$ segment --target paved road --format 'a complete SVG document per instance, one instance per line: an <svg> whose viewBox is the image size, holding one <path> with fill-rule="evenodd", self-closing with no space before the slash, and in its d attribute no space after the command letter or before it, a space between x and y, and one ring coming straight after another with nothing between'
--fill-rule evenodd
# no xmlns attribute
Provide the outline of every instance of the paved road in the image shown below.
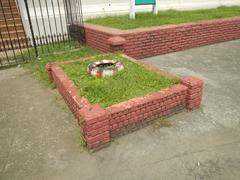
<svg viewBox="0 0 240 180"><path fill-rule="evenodd" d="M0 180L36 180L40 179L53 180L65 179L94 180L130 180L181 179L185 180L200 179L218 179L240 179L240 99L239 93L240 85L240 40L215 45L203 47L146 59L144 61L180 75L195 75L205 80L205 86L203 104L201 109L190 112L184 112L167 119L173 126L160 128L158 123L118 139L113 142L111 146L93 154L89 153L81 147L79 140L80 133L76 122L57 92L44 87L27 72L21 68L14 68L0 71Z"/></svg>

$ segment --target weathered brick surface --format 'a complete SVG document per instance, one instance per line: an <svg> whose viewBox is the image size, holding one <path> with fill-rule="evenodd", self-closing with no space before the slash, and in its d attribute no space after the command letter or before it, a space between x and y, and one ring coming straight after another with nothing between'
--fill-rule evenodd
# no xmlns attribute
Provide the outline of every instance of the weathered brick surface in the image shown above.
<svg viewBox="0 0 240 180"><path fill-rule="evenodd" d="M123 38L119 36L114 36L108 39L108 43L110 47L110 52L115 52L120 51L120 52L124 51L124 45L126 42L127 41Z"/></svg>
<svg viewBox="0 0 240 180"><path fill-rule="evenodd" d="M191 110L191 109L198 108L200 105L202 100L203 86L203 81L195 77L189 76L188 76L181 79L181 83L187 87L188 87L187 94L187 108Z"/></svg>
<svg viewBox="0 0 240 180"><path fill-rule="evenodd" d="M58 65L59 64L47 64L46 69L54 82L58 90L77 119L82 130L88 147L90 149L95 150L105 146L111 141L111 138L136 130L149 124L157 118L165 117L177 113L185 108L192 109L199 107L201 102L203 87L203 81L197 78L190 76L182 78L179 84L173 86L173 87L149 94L145 96L132 99L128 101L117 104L104 109L97 105L90 104L84 97L80 97L77 89L73 83ZM154 71L161 73L158 69Z"/></svg>
<svg viewBox="0 0 240 180"><path fill-rule="evenodd" d="M111 52L111 48L108 42L108 40L111 36L111 34L100 31L99 31L96 29L91 29L85 28L86 40L86 44L90 47L98 50L105 53L110 52Z"/></svg>
<svg viewBox="0 0 240 180"><path fill-rule="evenodd" d="M109 142L110 142L109 122L109 116L105 109L103 109L99 106L97 105L93 105L93 106L80 109L79 112L80 116L85 119L84 120L83 127L83 131L85 135L85 139L87 143L88 148L90 149L94 149L99 147L99 146L107 144Z"/></svg>
<svg viewBox="0 0 240 180"><path fill-rule="evenodd" d="M131 129L138 125L152 120L158 118L167 116L177 111L179 107L185 107L186 103L187 87L183 85L179 84L174 86L169 89L161 91L142 97L133 99L129 101L118 104L106 109L108 110L111 118L110 121L110 130L113 137L117 136L117 134L122 133L122 131Z"/></svg>
<svg viewBox="0 0 240 180"><path fill-rule="evenodd" d="M178 25L170 25L164 26L130 30L118 30L110 28L100 26L85 24L86 36L86 41L87 45L95 49L105 52L121 51L128 55L137 59L168 53L181 50L215 43L232 40L240 38L240 17L235 17L233 18L229 18L218 20L213 20L201 22L194 23L190 23ZM115 37L121 37L125 39L124 43L116 47L110 45L108 40Z"/></svg>
<svg viewBox="0 0 240 180"><path fill-rule="evenodd" d="M46 67L47 71L50 72L51 78L55 83L58 90L63 97L68 106L77 119L83 131L86 142L89 149L95 149L100 147L106 144L110 141L109 126L109 118L107 112L99 106L90 104L87 99L79 96L79 93L73 82L72 82L58 65L54 64L47 64Z"/></svg>
<svg viewBox="0 0 240 180"><path fill-rule="evenodd" d="M52 66L51 67L51 72L52 78L54 81L59 91L63 97L64 97L66 102L69 106L74 114L76 114L80 107L82 106L81 99L78 95L78 92L74 85L72 81L70 81L66 75L60 67L54 65Z"/></svg>

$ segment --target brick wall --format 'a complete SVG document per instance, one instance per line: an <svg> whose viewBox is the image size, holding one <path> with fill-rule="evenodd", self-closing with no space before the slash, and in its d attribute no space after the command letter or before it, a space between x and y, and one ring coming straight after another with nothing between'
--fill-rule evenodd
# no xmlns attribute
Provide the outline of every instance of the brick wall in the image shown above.
<svg viewBox="0 0 240 180"><path fill-rule="evenodd" d="M50 63L46 65L46 69L51 79L55 84L59 92L63 97L68 106L76 118L83 132L85 140L89 149L96 149L104 146L110 142L109 121L109 117L106 111L99 106L90 104L87 99L79 96L79 92L72 81L71 81L60 67L56 64L50 64Z"/></svg>
<svg viewBox="0 0 240 180"><path fill-rule="evenodd" d="M78 118L78 111L84 106L88 106L90 105L86 99L82 97L79 97L79 93L73 82L72 82L58 65L52 64L47 64L46 68L51 79L55 84L57 88L60 93L64 98L69 107L75 116L76 117Z"/></svg>
<svg viewBox="0 0 240 180"><path fill-rule="evenodd" d="M89 47L96 49L100 51L105 52L121 51L128 55L137 59L173 52L195 47L226 41L232 40L240 38L240 17L235 17L233 18L229 18L218 20L214 20L206 21L195 23L189 23L178 25L171 25L156 27L138 29L128 30L120 30L99 26L97 25L85 24L86 36L86 42ZM113 41L109 42L109 38L113 38L116 37L124 39L125 41L122 40L122 44L115 45Z"/></svg>
<svg viewBox="0 0 240 180"><path fill-rule="evenodd" d="M98 29L86 28L85 26L86 41L87 45L92 48L100 51L105 53L110 52L111 52L110 45L108 44L108 40L111 36L111 34L106 32L97 30Z"/></svg>
<svg viewBox="0 0 240 180"><path fill-rule="evenodd" d="M186 107L186 103L187 87L183 85L179 84L174 86L167 90L160 91L143 97L133 99L129 101L118 104L111 107L107 108L107 111L109 111L110 117L110 127L111 137L115 137L123 133L134 130L141 126L149 124L152 120L163 117L169 116L178 112L182 110Z"/></svg>
<svg viewBox="0 0 240 180"><path fill-rule="evenodd" d="M58 90L77 119L82 130L87 144L88 149L97 150L109 144L112 138L126 133L130 131L133 131L150 123L157 118L165 117L177 113L185 108L190 110L199 107L202 99L203 81L197 78L190 76L185 77L180 80L180 83L169 88L127 101L109 107L105 109L97 105L90 104L84 97L80 97L79 93L73 82L71 81L60 67L59 64L47 64L46 69L51 79L55 84ZM147 66L145 67L156 71L161 74L160 70L156 70ZM72 61L62 63L72 63ZM137 61L131 60L135 62Z"/></svg>

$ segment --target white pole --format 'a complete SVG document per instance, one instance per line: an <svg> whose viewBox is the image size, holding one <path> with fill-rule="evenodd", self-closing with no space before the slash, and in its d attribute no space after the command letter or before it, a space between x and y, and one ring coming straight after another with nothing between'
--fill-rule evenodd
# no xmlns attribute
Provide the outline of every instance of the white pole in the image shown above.
<svg viewBox="0 0 240 180"><path fill-rule="evenodd" d="M135 0L130 0L130 9L129 18L131 19L135 19Z"/></svg>
<svg viewBox="0 0 240 180"><path fill-rule="evenodd" d="M153 5L153 10L152 10L154 15L157 15L158 13L158 0L155 0L155 5Z"/></svg>

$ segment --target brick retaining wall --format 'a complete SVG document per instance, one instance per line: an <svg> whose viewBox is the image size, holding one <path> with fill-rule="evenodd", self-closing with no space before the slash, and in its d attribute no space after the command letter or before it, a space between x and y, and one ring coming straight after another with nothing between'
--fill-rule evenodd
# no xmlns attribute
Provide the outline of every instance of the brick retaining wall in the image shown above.
<svg viewBox="0 0 240 180"><path fill-rule="evenodd" d="M109 144L111 138L116 137L124 133L135 130L140 127L147 125L157 118L162 118L176 113L186 108L191 110L200 106L202 97L203 81L197 78L190 76L180 79L180 83L169 88L140 97L135 98L128 101L117 104L104 109L98 105L90 104L86 98L80 96L78 90L73 83L67 76L58 64L48 64L46 67L48 74L55 84L60 93L77 119L82 130L87 144L87 147L92 150L96 150ZM146 64L146 68L148 68L162 74L159 70L150 67ZM72 63L72 61L63 63ZM131 60L136 63L137 62L129 58Z"/></svg>
<svg viewBox="0 0 240 180"><path fill-rule="evenodd" d="M139 59L186 49L220 42L232 40L240 38L240 17L236 17L232 18L228 18L217 20L204 21L195 23L188 23L177 25L169 25L156 27L144 28L129 30L121 30L95 25L89 24L85 24L84 28L86 33L86 42L89 47L96 49L102 52L106 52L121 51L129 56Z"/></svg>

